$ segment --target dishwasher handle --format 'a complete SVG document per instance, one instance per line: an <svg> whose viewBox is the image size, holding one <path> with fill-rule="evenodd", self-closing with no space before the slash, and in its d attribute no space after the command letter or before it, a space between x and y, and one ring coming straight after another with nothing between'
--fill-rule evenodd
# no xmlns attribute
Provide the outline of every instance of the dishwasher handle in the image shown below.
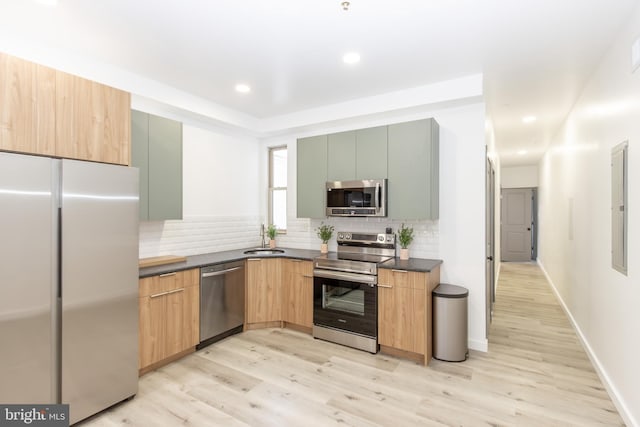
<svg viewBox="0 0 640 427"><path fill-rule="evenodd" d="M223 275L227 273L241 269L242 267L235 267L233 268L232 268L220 271L207 273L203 273L200 277L205 278Z"/></svg>

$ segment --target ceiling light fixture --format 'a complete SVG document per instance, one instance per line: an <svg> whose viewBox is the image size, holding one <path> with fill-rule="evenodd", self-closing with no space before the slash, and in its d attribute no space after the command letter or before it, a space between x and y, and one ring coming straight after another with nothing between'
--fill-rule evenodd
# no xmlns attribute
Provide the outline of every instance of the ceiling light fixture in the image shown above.
<svg viewBox="0 0 640 427"><path fill-rule="evenodd" d="M249 93L251 90L250 86L249 86L245 84L238 84L235 86L235 90L240 93Z"/></svg>
<svg viewBox="0 0 640 427"><path fill-rule="evenodd" d="M529 152L526 150L520 150L516 153L519 155L525 155Z"/></svg>
<svg viewBox="0 0 640 427"><path fill-rule="evenodd" d="M530 115L531 116L526 116L522 118L522 122L526 124L535 122L538 119L534 116Z"/></svg>
<svg viewBox="0 0 640 427"><path fill-rule="evenodd" d="M354 64L359 62L360 60L360 56L358 53L354 52L349 52L343 55L343 62L347 64Z"/></svg>
<svg viewBox="0 0 640 427"><path fill-rule="evenodd" d="M344 11L348 11L350 6L350 2L348 1L343 1L341 4L342 7Z"/></svg>

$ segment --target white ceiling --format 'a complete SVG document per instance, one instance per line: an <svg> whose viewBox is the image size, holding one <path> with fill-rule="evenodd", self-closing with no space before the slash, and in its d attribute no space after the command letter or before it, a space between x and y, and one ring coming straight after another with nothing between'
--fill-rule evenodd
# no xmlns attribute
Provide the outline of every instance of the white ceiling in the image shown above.
<svg viewBox="0 0 640 427"><path fill-rule="evenodd" d="M41 48L68 52L98 63L111 64L257 118L267 118L327 105L483 72L487 113L492 120L502 164L535 164L620 27L640 0L352 0L349 12L342 11L341 0L189 0L174 1L128 0L59 0L57 7L46 7L34 0L0 0L0 33ZM358 51L363 60L353 67L341 61L344 52ZM233 91L236 83L250 84L252 93L242 95ZM520 118L533 113L539 121L525 126ZM527 156L514 155L521 148L531 152Z"/></svg>

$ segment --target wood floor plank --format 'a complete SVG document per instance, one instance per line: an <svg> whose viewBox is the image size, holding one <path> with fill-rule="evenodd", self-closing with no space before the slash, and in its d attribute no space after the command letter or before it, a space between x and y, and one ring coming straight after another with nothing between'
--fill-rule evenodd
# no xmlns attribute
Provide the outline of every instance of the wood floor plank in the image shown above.
<svg viewBox="0 0 640 427"><path fill-rule="evenodd" d="M141 378L139 392L135 399L117 406L82 423L90 427L139 426L306 426L404 427L409 426L617 426L624 425L543 274L534 263L503 263L497 291L493 322L489 331L489 352L470 351L469 359L461 364L433 360L428 367L382 354L375 355L319 340L299 332L286 329L251 330L225 339Z"/></svg>

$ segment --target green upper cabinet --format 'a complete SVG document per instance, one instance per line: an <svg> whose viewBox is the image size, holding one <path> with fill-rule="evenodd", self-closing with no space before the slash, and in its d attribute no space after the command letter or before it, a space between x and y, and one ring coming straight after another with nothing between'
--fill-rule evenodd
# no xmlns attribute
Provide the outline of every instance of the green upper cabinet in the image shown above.
<svg viewBox="0 0 640 427"><path fill-rule="evenodd" d="M327 135L297 139L297 218L322 218L326 216L325 205L327 173Z"/></svg>
<svg viewBox="0 0 640 427"><path fill-rule="evenodd" d="M382 179L387 178L387 126L382 126L378 127L356 130L356 152L355 179Z"/></svg>
<svg viewBox="0 0 640 427"><path fill-rule="evenodd" d="M436 121L432 119L426 119L417 121L395 124L388 126L388 200L389 218L394 219L404 220L417 219L427 219L434 220L439 218L439 127Z"/></svg>
<svg viewBox="0 0 640 427"><path fill-rule="evenodd" d="M350 131L327 135L327 181L346 181L356 179L356 131Z"/></svg>
<svg viewBox="0 0 640 427"><path fill-rule="evenodd" d="M141 220L149 220L149 141L148 136L149 128L149 114L133 110L131 112L131 120L132 124L131 129L131 139L132 143L131 148L132 152L131 156L131 165L140 169L139 170L140 202L139 201L140 217Z"/></svg>
<svg viewBox="0 0 640 427"><path fill-rule="evenodd" d="M132 110L132 166L140 167L140 220L149 221L176 219L182 219L182 124L176 121L138 111Z"/></svg>

